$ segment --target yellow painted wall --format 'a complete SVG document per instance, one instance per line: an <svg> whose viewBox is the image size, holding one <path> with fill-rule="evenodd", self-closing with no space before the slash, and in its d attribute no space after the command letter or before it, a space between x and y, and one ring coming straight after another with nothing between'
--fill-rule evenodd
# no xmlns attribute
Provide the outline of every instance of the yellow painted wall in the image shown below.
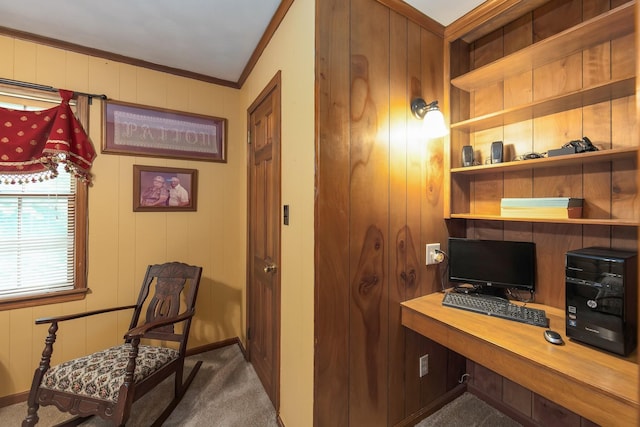
<svg viewBox="0 0 640 427"><path fill-rule="evenodd" d="M190 348L243 335L244 330L246 233L246 178L245 113L240 104L240 91L111 61L70 52L8 37L0 37L0 77L90 93L106 94L110 99L228 118L228 163L219 163L99 154L92 170L95 180L89 191L88 283L91 293L82 301L0 312L0 372L0 398L27 391L44 347L47 326L34 326L35 318L134 303L147 264L176 260L203 266L203 272L196 317L191 330ZM132 212L132 181L134 164L198 169L198 191L197 212ZM61 325L54 353L53 363L121 342L130 318L130 310L119 314L109 314ZM97 150L101 147L101 102L95 100L90 109L89 133Z"/></svg>
<svg viewBox="0 0 640 427"><path fill-rule="evenodd" d="M282 172L282 204L290 205L290 226L282 225L281 242L281 365L280 416L286 426L309 426L313 423L314 256L314 182L315 160L314 116L315 52L314 38L315 18L315 0L295 0L275 35L241 90L241 103L246 110L277 72L281 70L282 100L281 168Z"/></svg>
<svg viewBox="0 0 640 427"><path fill-rule="evenodd" d="M89 238L88 281L91 292L83 301L0 312L0 341L9 345L0 346L0 398L27 391L43 349L46 327L34 327L35 318L134 303L147 264L176 260L204 266L196 318L191 330L190 348L238 336L246 343L245 331L246 187L246 115L248 107L277 72L282 71L282 203L290 205L291 225L282 227L281 263L282 309L280 415L285 425L311 425L313 409L314 263L314 46L315 1L296 0L240 91L7 37L0 36L0 77L91 93L106 94L110 99L228 118L228 164L99 154L93 166L94 183L89 192ZM198 212L140 213L132 211L133 164L198 169ZM121 342L121 338L128 325L129 312L62 324L52 363ZM98 151L101 144L101 104L95 100L91 109L89 133Z"/></svg>

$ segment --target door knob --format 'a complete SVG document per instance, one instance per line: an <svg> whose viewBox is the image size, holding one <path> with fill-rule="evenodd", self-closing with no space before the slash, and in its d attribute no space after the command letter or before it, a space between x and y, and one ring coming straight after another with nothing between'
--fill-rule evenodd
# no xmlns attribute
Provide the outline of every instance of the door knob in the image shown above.
<svg viewBox="0 0 640 427"><path fill-rule="evenodd" d="M269 264L265 266L263 270L264 270L265 273L269 273L274 272L277 268L275 264Z"/></svg>

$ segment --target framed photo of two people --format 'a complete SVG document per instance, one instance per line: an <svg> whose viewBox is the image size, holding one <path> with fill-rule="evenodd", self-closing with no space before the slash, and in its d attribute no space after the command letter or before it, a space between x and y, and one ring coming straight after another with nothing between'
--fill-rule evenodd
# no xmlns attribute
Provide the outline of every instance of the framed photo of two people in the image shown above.
<svg viewBox="0 0 640 427"><path fill-rule="evenodd" d="M151 166L133 165L133 211L137 212L152 211L196 211L197 205L197 170L193 169Z"/></svg>

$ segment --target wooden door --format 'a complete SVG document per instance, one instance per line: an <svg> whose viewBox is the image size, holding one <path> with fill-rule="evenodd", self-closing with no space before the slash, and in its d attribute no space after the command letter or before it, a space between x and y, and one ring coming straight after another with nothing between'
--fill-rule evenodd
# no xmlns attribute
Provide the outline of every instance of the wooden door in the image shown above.
<svg viewBox="0 0 640 427"><path fill-rule="evenodd" d="M279 72L253 103L248 112L249 134L249 160L248 169L249 197L248 240L248 288L247 303L248 323L247 339L248 357L276 409L279 410L280 312L280 144L280 76Z"/></svg>

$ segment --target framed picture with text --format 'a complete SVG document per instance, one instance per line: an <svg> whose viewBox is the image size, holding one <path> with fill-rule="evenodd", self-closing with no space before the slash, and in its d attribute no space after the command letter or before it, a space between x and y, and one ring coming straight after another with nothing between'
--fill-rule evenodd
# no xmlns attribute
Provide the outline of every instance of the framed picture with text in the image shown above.
<svg viewBox="0 0 640 427"><path fill-rule="evenodd" d="M180 168L133 165L133 211L137 212L180 211L196 211L197 205L197 170Z"/></svg>
<svg viewBox="0 0 640 427"><path fill-rule="evenodd" d="M103 124L102 153L114 154L171 158L218 162L226 163L226 135L227 119L201 115L107 100L104 107Z"/></svg>

